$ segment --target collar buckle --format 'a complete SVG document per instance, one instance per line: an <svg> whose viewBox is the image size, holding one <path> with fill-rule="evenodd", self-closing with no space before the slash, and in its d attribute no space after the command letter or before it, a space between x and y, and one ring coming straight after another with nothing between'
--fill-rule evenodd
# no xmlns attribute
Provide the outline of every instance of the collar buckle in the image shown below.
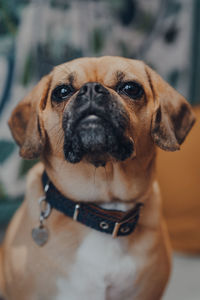
<svg viewBox="0 0 200 300"><path fill-rule="evenodd" d="M115 238L118 236L119 230L122 235L126 234L130 233L131 229L129 225L128 224L128 220L125 220L121 222L116 222L112 233L112 237ZM120 226L123 225L122 227Z"/></svg>

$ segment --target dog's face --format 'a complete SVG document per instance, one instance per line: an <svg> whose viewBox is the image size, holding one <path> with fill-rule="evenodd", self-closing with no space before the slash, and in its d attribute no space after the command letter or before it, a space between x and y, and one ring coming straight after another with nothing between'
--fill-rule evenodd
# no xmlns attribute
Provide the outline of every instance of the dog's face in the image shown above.
<svg viewBox="0 0 200 300"><path fill-rule="evenodd" d="M48 156L59 156L71 163L77 163L84 160L96 166L104 166L108 160L121 161L139 156L147 156L154 147L154 143L166 150L174 151L178 149L194 122L194 118L189 105L184 98L165 82L152 70L141 61L131 60L118 57L103 57L101 58L84 58L75 60L56 67L50 74L44 77L27 97L22 100L12 114L9 124L14 137L21 148L20 153L24 158L35 158L42 154Z"/></svg>
<svg viewBox="0 0 200 300"><path fill-rule="evenodd" d="M66 160L72 163L79 162L84 159L92 163L96 166L103 165L110 159L118 160L122 161L134 155L134 126L139 113L138 109L145 105L145 94L143 86L138 79L131 71L125 73L122 67L122 60L110 58L108 59L83 59L71 62L55 69L51 84L50 99L52 110L56 111L59 118L59 124L62 124L64 139L64 145L63 150ZM118 61L118 66L112 66Z"/></svg>

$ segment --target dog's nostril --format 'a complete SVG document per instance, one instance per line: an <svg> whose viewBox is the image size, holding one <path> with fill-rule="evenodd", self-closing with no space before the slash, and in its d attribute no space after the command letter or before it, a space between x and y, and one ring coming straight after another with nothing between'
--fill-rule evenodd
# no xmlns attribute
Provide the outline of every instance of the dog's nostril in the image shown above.
<svg viewBox="0 0 200 300"><path fill-rule="evenodd" d="M88 89L87 85L84 85L82 88L82 92L85 93L87 93Z"/></svg>
<svg viewBox="0 0 200 300"><path fill-rule="evenodd" d="M104 91L104 90L103 86L97 83L97 84L94 85L94 91L97 93L103 93Z"/></svg>
<svg viewBox="0 0 200 300"><path fill-rule="evenodd" d="M107 94L108 92L106 88L104 86L97 82L89 82L85 84L81 87L81 88L79 92L79 96L89 96L87 97L91 98L96 95L97 96L99 94Z"/></svg>
<svg viewBox="0 0 200 300"><path fill-rule="evenodd" d="M82 88L80 90L79 94L82 95L86 94L88 90L88 86L86 85L82 86Z"/></svg>

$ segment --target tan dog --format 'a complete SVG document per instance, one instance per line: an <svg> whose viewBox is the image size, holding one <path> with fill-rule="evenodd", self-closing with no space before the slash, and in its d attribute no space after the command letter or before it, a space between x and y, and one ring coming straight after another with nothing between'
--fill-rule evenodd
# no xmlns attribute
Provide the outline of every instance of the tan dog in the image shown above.
<svg viewBox="0 0 200 300"><path fill-rule="evenodd" d="M116 57L78 59L56 67L49 75L44 77L27 97L21 101L12 114L9 124L14 137L20 147L21 156L29 159L41 156L42 162L34 167L29 174L25 201L17 212L8 229L3 247L1 286L8 300L62 300L67 299L74 300L85 299L89 300L118 299L156 300L161 298L170 273L170 250L167 234L162 216L159 189L155 174L155 164L156 144L164 150L177 151L195 121L190 106L181 95L174 90L143 62ZM109 214L109 210L114 210L113 214L120 214L118 210L132 212L139 202L143 207L134 232L130 235L123 223L115 224L113 238L111 234L103 233L82 224L54 209L43 225L49 230L48 242L40 248L31 237L31 231L38 226L40 211L37 199L44 195L42 176L44 168L53 184L61 194L78 203L92 202ZM108 230L109 224L101 221L100 231ZM77 219L80 205L77 205L73 217ZM86 218L94 217L86 214Z"/></svg>

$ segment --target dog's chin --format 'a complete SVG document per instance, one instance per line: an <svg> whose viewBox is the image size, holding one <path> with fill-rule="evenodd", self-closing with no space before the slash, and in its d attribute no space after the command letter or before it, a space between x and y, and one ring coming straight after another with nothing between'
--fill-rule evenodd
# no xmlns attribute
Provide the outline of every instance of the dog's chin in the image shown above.
<svg viewBox="0 0 200 300"><path fill-rule="evenodd" d="M91 115L79 121L79 122L74 129L74 132L72 136L70 141L65 137L64 149L64 153L66 160L72 163L78 163L83 159L97 167L101 166L105 166L108 161L112 158L116 160L123 161L131 156L134 150L133 140L123 134L118 134L117 129L112 127L112 124L94 115Z"/></svg>

